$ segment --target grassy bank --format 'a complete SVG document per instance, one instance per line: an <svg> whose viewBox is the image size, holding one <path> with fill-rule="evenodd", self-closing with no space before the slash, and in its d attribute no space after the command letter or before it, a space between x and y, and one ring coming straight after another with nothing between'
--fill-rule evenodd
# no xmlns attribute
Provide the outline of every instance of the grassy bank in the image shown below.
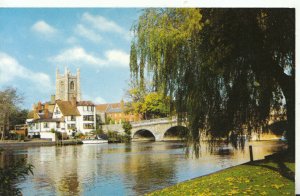
<svg viewBox="0 0 300 196"><path fill-rule="evenodd" d="M294 180L295 166L295 162L280 158L277 159L258 161L237 166L206 176L201 177L180 183L176 185L160 190L147 194L152 196L157 195L233 195L295 195L295 184Z"/></svg>

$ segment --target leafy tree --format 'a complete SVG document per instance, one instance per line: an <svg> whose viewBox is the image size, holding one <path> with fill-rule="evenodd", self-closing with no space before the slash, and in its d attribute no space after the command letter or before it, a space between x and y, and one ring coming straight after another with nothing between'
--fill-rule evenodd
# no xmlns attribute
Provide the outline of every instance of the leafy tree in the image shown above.
<svg viewBox="0 0 300 196"><path fill-rule="evenodd" d="M165 97L162 93L156 92L152 92L149 90L146 92L138 87L128 90L128 96L131 101L126 104L125 111L127 113L132 113L142 115L144 119L163 117L167 116L170 112L170 101L169 97Z"/></svg>
<svg viewBox="0 0 300 196"><path fill-rule="evenodd" d="M130 142L131 138L131 134L132 124L131 126L130 122L126 121L122 123L122 127L125 133L124 141L127 143Z"/></svg>
<svg viewBox="0 0 300 196"><path fill-rule="evenodd" d="M11 115L9 121L10 119L10 125L13 126L20 124L25 124L25 122L27 118L29 111L26 109L21 109L17 108Z"/></svg>
<svg viewBox="0 0 300 196"><path fill-rule="evenodd" d="M287 110L288 132L288 142L290 151L294 154L295 146L295 16L295 9L261 9L146 9L134 27L135 34L131 48L131 55L136 57L131 59L130 66L132 75L138 83L142 83L144 69L152 73L155 88L163 90L172 100L176 100L175 106L180 119L187 119L189 123L189 138L196 143L199 141L199 130L209 130L214 137L223 137L233 133L237 135L243 134L245 130L249 132L256 130L266 124L271 110L281 111L281 109Z"/></svg>
<svg viewBox="0 0 300 196"><path fill-rule="evenodd" d="M8 161L9 164L7 164L1 165L0 170L0 195L22 195L21 190L17 187L16 186L17 181L21 179L24 179L27 175L32 174L33 176L33 165L29 164L27 164L25 159L19 159L17 160L13 159L12 155L10 154L4 153L3 150L0 150L0 154L1 156L5 156L7 158L4 160Z"/></svg>
<svg viewBox="0 0 300 196"><path fill-rule="evenodd" d="M122 128L123 128L125 133L130 136L131 134L132 124L131 126L130 122L126 121L122 123Z"/></svg>
<svg viewBox="0 0 300 196"><path fill-rule="evenodd" d="M22 101L23 99L21 95L19 95L16 89L8 87L9 88L3 89L5 90L0 91L0 127L1 125L4 129L2 132L2 137L1 135L2 140L3 140L11 124L10 119L11 121L12 114L16 113L17 110L18 112L18 106Z"/></svg>
<svg viewBox="0 0 300 196"><path fill-rule="evenodd" d="M169 102L169 101L168 97L164 97L163 94L155 92L151 92L146 95L144 99L144 103L142 105L142 113L145 114L146 120L148 116L149 117L154 118L159 117L164 117L168 115L170 111Z"/></svg>

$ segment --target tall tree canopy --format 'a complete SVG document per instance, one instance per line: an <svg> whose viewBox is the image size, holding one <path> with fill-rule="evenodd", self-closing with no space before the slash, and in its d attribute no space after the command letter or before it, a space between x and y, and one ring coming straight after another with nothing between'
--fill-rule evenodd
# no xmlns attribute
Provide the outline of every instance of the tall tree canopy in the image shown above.
<svg viewBox="0 0 300 196"><path fill-rule="evenodd" d="M15 123L15 121L13 121L18 119L11 119L16 113L19 109L19 104L22 102L23 98L17 91L16 89L8 87L9 88L3 89L5 90L0 90L0 128L1 128L5 129L0 131L2 131L1 138L4 139L6 132L9 130L11 123ZM22 122L25 123L25 122L26 121Z"/></svg>
<svg viewBox="0 0 300 196"><path fill-rule="evenodd" d="M210 130L214 136L224 136L231 132L239 133L243 130L253 131L265 124L269 116L271 110L279 110L283 106L287 112L288 126L288 139L289 147L293 152L295 148L295 18L295 9L145 9L134 28L134 38L132 42L130 64L132 75L138 83L143 83L145 69L153 76L153 83L156 89L162 90L176 101L175 107L180 117L187 117L190 127L190 138L194 141L199 141L199 130Z"/></svg>

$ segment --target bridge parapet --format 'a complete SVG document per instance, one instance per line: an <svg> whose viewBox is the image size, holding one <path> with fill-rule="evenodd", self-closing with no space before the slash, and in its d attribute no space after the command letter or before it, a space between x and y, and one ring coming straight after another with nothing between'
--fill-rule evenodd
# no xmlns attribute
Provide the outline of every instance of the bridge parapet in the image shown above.
<svg viewBox="0 0 300 196"><path fill-rule="evenodd" d="M175 122L177 121L177 118L175 117L170 118L166 117L168 118L161 118L146 120L139 121L133 122L131 122L131 124L133 127L144 126L156 124L161 124Z"/></svg>

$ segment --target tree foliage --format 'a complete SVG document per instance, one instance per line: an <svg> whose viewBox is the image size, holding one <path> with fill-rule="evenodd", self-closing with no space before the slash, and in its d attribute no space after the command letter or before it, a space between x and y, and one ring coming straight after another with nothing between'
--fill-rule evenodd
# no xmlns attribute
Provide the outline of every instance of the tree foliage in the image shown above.
<svg viewBox="0 0 300 196"><path fill-rule="evenodd" d="M128 96L130 100L130 101L126 106L125 110L127 113L131 113L130 112L135 114L142 115L144 119L154 118L165 117L170 113L170 98L167 96L163 96L165 95L161 92L156 92L152 90L148 89L149 90L145 90L145 86L143 83L143 88L138 87L134 87L128 90Z"/></svg>
<svg viewBox="0 0 300 196"><path fill-rule="evenodd" d="M18 93L16 89L8 87L9 88L3 89L5 90L0 91L0 126L2 126L4 127L4 131L2 131L2 135L1 138L4 139L4 137L7 131L8 131L11 124L11 118L13 114L16 114L19 109L19 105L22 101L23 100L22 96Z"/></svg>
<svg viewBox="0 0 300 196"><path fill-rule="evenodd" d="M25 122L28 116L29 111L26 109L15 108L17 109L11 113L10 120L9 118L11 126L14 126L20 124L25 124Z"/></svg>
<svg viewBox="0 0 300 196"><path fill-rule="evenodd" d="M249 132L256 130L266 124L271 110L280 111L287 110L289 147L294 150L295 96L295 9L146 9L134 27L134 37L131 48L131 54L136 57L131 59L130 66L132 75L139 84L144 79L141 74L145 70L153 74L153 84L156 89L162 89L164 93L176 101L175 107L179 115L179 119L187 119L189 123L189 138L193 141L199 141L199 130L209 130L212 135L216 137L228 136L230 132L237 134L244 134L245 129Z"/></svg>
<svg viewBox="0 0 300 196"><path fill-rule="evenodd" d="M6 160L8 164L4 164L4 166L1 165L0 170L0 195L22 195L21 191L16 185L16 184L19 180L23 179L30 174L33 175L33 165L29 164L27 164L25 159L24 158L20 159L14 159L11 153L5 153L3 152L2 148L0 151L0 155L6 157L5 160ZM4 156L3 153L5 154Z"/></svg>

